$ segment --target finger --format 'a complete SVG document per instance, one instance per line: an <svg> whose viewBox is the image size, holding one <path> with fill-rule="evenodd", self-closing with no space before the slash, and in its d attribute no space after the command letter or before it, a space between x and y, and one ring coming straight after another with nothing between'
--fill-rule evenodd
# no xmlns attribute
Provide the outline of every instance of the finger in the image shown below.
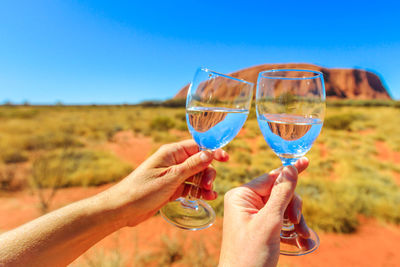
<svg viewBox="0 0 400 267"><path fill-rule="evenodd" d="M247 187L256 193L260 196L264 197L270 194L273 184L280 173L282 167L272 171L268 174L264 174L254 179L248 183L244 185L243 186Z"/></svg>
<svg viewBox="0 0 400 267"><path fill-rule="evenodd" d="M184 188L182 192L181 196L184 197L188 196L190 191L191 191L191 187L194 187L191 185L184 184L183 186Z"/></svg>
<svg viewBox="0 0 400 267"><path fill-rule="evenodd" d="M218 195L217 192L216 192L212 190L206 190L202 189L202 191L201 195L203 199L208 200L212 200L216 199Z"/></svg>
<svg viewBox="0 0 400 267"><path fill-rule="evenodd" d="M309 165L309 161L308 158L304 157L300 158L300 159L296 161L295 166L298 171L298 173L300 173L304 171L308 166Z"/></svg>
<svg viewBox="0 0 400 267"><path fill-rule="evenodd" d="M229 160L229 154L225 151L221 149L216 149L218 150L214 151L214 159L216 159L218 161L225 162Z"/></svg>
<svg viewBox="0 0 400 267"><path fill-rule="evenodd" d="M186 183L182 196L187 197L185 196L190 196L194 198L201 198L202 194L202 189L196 186L192 185L187 185Z"/></svg>
<svg viewBox="0 0 400 267"><path fill-rule="evenodd" d="M316 246L316 244L314 240L309 238L303 238L299 236L296 238L297 246L297 247L302 249L304 251L310 250L312 248Z"/></svg>
<svg viewBox="0 0 400 267"><path fill-rule="evenodd" d="M190 177L206 169L213 159L213 155L212 152L206 151L202 151L197 153L186 159L183 163L176 165L170 167L168 172L172 173L173 179L177 179L177 182L181 183L186 180Z"/></svg>
<svg viewBox="0 0 400 267"><path fill-rule="evenodd" d="M300 196L295 193L286 210L285 211L285 217L289 219L293 224L297 224L299 223L301 218L302 204L302 200Z"/></svg>
<svg viewBox="0 0 400 267"><path fill-rule="evenodd" d="M310 232L308 227L302 214L301 217L299 224L294 224L295 228L297 233L304 238L309 238L310 236Z"/></svg>
<svg viewBox="0 0 400 267"><path fill-rule="evenodd" d="M172 156L176 164L179 164L183 162L188 158L193 155L199 152L199 148L197 144L194 140L190 139L189 140L185 140L180 142L163 145L157 152L157 153L162 155L163 156Z"/></svg>
<svg viewBox="0 0 400 267"><path fill-rule="evenodd" d="M205 189L210 190L212 189L212 184L215 179L216 175L216 171L212 166L208 166L201 174L201 179L198 179L197 176L198 174L189 178L184 182L187 184L193 184L196 186L198 186Z"/></svg>
<svg viewBox="0 0 400 267"><path fill-rule="evenodd" d="M248 187L254 191L261 196L265 196L269 194L272 188L273 183L274 183L276 178L278 177L281 172L283 168L283 166L271 171L269 174L264 174L244 185ZM308 167L309 161L306 157L301 157L295 164L295 166L299 174L303 171Z"/></svg>
<svg viewBox="0 0 400 267"><path fill-rule="evenodd" d="M271 215L275 221L282 221L284 213L291 199L292 199L297 182L298 175L297 170L294 166L288 166L284 167L282 171L276 179L271 191L269 199L265 206L259 211L266 216L270 217Z"/></svg>
<svg viewBox="0 0 400 267"><path fill-rule="evenodd" d="M183 192L185 187L185 184L180 184L178 188L175 192L170 198L169 201L175 200L176 199L182 196L183 196Z"/></svg>
<svg viewBox="0 0 400 267"><path fill-rule="evenodd" d="M213 186L213 181L215 180L216 176L216 171L213 167L209 166L203 173L203 175L200 183L200 187L207 190L212 190Z"/></svg>
<svg viewBox="0 0 400 267"><path fill-rule="evenodd" d="M192 139L188 139L175 143L175 144L185 150L186 153L190 156L195 154L199 152L199 147L197 143Z"/></svg>
<svg viewBox="0 0 400 267"><path fill-rule="evenodd" d="M218 195L215 191L211 190L208 190L197 187L193 185L184 185L184 188L181 195L182 197L186 197L190 195L191 197L196 198L202 198L206 200L212 200L216 199Z"/></svg>

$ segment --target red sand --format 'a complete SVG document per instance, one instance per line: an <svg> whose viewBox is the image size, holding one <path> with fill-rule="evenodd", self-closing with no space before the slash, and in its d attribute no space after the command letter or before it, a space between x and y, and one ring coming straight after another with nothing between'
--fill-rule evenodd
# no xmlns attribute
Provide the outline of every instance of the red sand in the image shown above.
<svg viewBox="0 0 400 267"><path fill-rule="evenodd" d="M390 161L395 164L400 164L400 152L394 151L389 148L385 142L381 141L377 141L376 144L377 151L378 153L377 157L381 160L386 161Z"/></svg>
<svg viewBox="0 0 400 267"><path fill-rule="evenodd" d="M301 257L292 257L282 256L279 263L284 266L399 266L400 260L400 227L380 223L375 220L363 219L358 233L348 235L319 233L321 240L321 247L312 254ZM125 228L104 239L76 261L85 262L89 258L95 257L99 252L104 251L118 249L127 262L133 262L135 258L150 252L155 253L161 249L162 243L162 236L168 236L170 240L177 240L185 247L193 245L193 240L200 240L204 242L211 257L218 259L220 245L222 224L220 218L212 228L196 232L184 231L169 225L160 216L156 216L134 228ZM4 231L22 224L40 215L38 208L38 199L28 191L24 191L0 198L0 229ZM95 188L69 188L58 191L53 203L52 207L59 207L68 203L94 194L106 188L107 186Z"/></svg>
<svg viewBox="0 0 400 267"><path fill-rule="evenodd" d="M113 138L112 142L107 143L105 147L107 150L111 150L113 152L119 157L124 160L130 163L136 167L146 159L151 153L153 146L153 142L151 137L139 136L135 136L132 131L123 131L117 133Z"/></svg>

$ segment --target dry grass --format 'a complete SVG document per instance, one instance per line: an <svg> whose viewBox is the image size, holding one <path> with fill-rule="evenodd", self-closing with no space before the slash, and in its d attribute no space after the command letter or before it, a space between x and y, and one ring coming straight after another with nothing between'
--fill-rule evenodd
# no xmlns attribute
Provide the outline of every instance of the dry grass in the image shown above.
<svg viewBox="0 0 400 267"><path fill-rule="evenodd" d="M400 191L393 177L394 173L400 173L400 167L396 162L380 159L376 147L377 141L382 142L392 151L400 152L400 110L397 102L387 102L374 106L369 102L353 102L345 104L334 102L328 106L324 129L308 155L311 163L307 171L301 176L297 190L304 200L304 213L310 226L321 230L347 233L357 229L359 214L395 223L400 223ZM175 134L176 131L187 131L184 108L167 108L152 104L148 107L119 106L101 107L0 107L0 158L2 162L0 168L26 161L32 164L32 175L36 172L41 161L47 162L50 175L41 173L43 186L51 186L55 176L50 171L53 167L65 170L60 186L83 185L95 185L117 180L129 171L127 165L111 155L93 148L111 140L115 133L122 130L129 130L149 136L158 144L181 140L180 136ZM248 181L256 176L280 166L280 162L261 137L253 111L245 125L245 133L240 135L226 147L232 157L230 163L214 163L219 175L214 186L220 195L212 204L221 216L223 212L223 194L230 189ZM10 177L3 170L2 183L10 183Z"/></svg>

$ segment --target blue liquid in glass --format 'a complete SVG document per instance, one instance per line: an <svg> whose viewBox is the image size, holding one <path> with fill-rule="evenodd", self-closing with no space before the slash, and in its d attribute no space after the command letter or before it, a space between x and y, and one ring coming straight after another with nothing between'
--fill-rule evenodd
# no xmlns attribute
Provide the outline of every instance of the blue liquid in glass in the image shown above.
<svg viewBox="0 0 400 267"><path fill-rule="evenodd" d="M297 159L306 154L320 133L322 126L322 122L320 119L303 117L294 115L280 114L257 114L258 122L263 135L266 141L271 148L281 159L284 165L293 164Z"/></svg>
<svg viewBox="0 0 400 267"><path fill-rule="evenodd" d="M249 111L245 109L211 108L207 107L193 107L186 110L186 117L189 130L194 139L200 147L202 149L214 150L222 147L229 143L238 133L246 120Z"/></svg>

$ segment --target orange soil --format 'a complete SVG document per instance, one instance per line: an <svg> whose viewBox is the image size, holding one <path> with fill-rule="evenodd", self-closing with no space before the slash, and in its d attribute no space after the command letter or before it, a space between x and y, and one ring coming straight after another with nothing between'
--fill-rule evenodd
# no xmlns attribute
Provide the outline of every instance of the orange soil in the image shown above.
<svg viewBox="0 0 400 267"><path fill-rule="evenodd" d="M396 226L383 224L371 219L363 219L359 231L355 234L348 235L320 233L321 245L319 249L312 254L301 257L290 257L282 256L279 263L283 266L399 266L400 260L400 227ZM127 262L133 262L136 257L145 256L148 252L156 253L162 249L162 236L166 236L171 240L179 241L186 248L193 245L194 240L203 241L212 258L217 260L220 248L222 223L219 218L214 226L206 230L195 232L184 231L169 225L160 216L156 216L134 228L125 228L107 237L92 248L78 259L76 263L84 263L101 253L118 249ZM22 224L40 215L38 211L38 199L27 190L0 198L0 229L4 231ZM54 209L68 203L95 194L109 186L103 186L95 188L75 188L61 189L57 194L53 203ZM188 254L188 249L183 250Z"/></svg>
<svg viewBox="0 0 400 267"><path fill-rule="evenodd" d="M320 150L320 157L323 159L327 157L328 155L328 150L325 144L323 143L318 143L318 146Z"/></svg>
<svg viewBox="0 0 400 267"><path fill-rule="evenodd" d="M113 138L112 142L108 142L105 146L105 149L111 150L113 152L119 157L124 160L136 166L143 162L150 154L153 146L152 138L143 136L135 136L132 131L121 131L116 134Z"/></svg>
<svg viewBox="0 0 400 267"><path fill-rule="evenodd" d="M379 160L392 162L392 163L396 164L400 164L400 152L394 151L389 148L385 142L381 141L377 141L375 145L378 153L377 157ZM400 186L400 173L395 172L394 171L392 175L396 184Z"/></svg>
<svg viewBox="0 0 400 267"><path fill-rule="evenodd" d="M389 148L385 142L381 141L377 141L376 144L376 146L378 154L378 158L384 161L391 161L391 162L396 164L400 164L400 152L394 151Z"/></svg>
<svg viewBox="0 0 400 267"><path fill-rule="evenodd" d="M400 173L393 172L393 176L397 185L400 186Z"/></svg>
<svg viewBox="0 0 400 267"><path fill-rule="evenodd" d="M360 227L357 233L351 235L319 233L321 244L319 249L312 254L300 257L293 257L281 256L279 264L283 266L400 266L400 227L380 223L375 220L362 218ZM162 249L162 236L168 236L170 240L177 240L183 245L185 253L189 253L188 247L192 246L194 241L203 241L211 257L218 260L221 238L222 221L218 219L213 227L202 231L192 232L181 230L169 225L160 216L156 216L134 228L125 228L109 236L97 244L78 259L76 263L87 263L89 259L102 255L104 251L110 251L118 249L128 265L132 266L135 259L154 253ZM39 216L38 199L32 192L26 190L18 192L0 195L0 232L11 229ZM151 141L145 137L137 137L129 133L120 133L113 142L106 146L122 158L135 165L139 164L150 154L152 147ZM93 195L105 189L111 185L106 185L101 187L91 188L72 188L62 189L57 192L51 207L55 209L79 199ZM393 160L397 162L399 154L386 149L385 144L378 143L377 147L380 155L387 157L381 160Z"/></svg>

